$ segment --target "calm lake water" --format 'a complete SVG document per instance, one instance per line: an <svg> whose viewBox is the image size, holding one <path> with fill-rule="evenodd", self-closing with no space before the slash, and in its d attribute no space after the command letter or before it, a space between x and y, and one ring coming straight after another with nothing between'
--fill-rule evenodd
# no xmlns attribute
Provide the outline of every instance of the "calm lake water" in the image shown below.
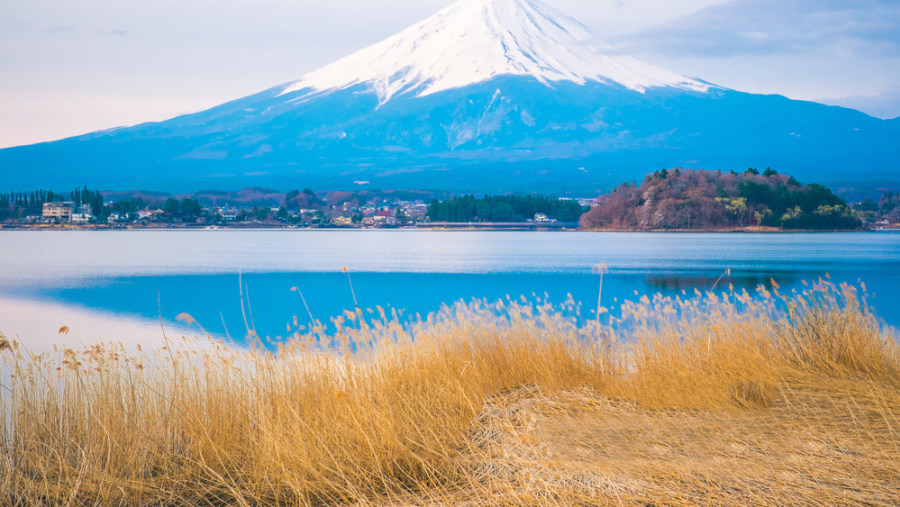
<svg viewBox="0 0 900 507"><path fill-rule="evenodd" d="M245 332L240 303L239 272L259 334L274 337L285 335L286 323L307 313L292 286L303 292L315 317L324 321L355 305L343 267L347 267L361 308L380 306L404 310L405 315L426 314L461 299L546 296L552 301L563 302L569 294L589 307L596 304L599 276L591 272L594 264L605 263L609 270L604 280L603 295L605 305L640 295L710 289L727 268L732 274L720 283L750 290L773 279L787 290L829 274L834 281L865 282L872 307L889 325L900 324L900 233L752 234L675 234L449 231L228 230L168 231L5 231L0 234L0 297L9 303L28 301L28 309L0 310L0 331L23 333L16 321L42 308L59 307L145 322L162 321L173 326L178 313L189 313L212 334L240 336ZM40 316L56 326L52 311Z"/></svg>

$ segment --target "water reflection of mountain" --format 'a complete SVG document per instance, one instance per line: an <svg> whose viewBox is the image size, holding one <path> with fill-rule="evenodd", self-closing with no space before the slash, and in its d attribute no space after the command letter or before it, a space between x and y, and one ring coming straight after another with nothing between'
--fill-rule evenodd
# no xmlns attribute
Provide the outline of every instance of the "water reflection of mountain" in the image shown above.
<svg viewBox="0 0 900 507"><path fill-rule="evenodd" d="M727 276L722 276L726 273L712 274L705 272L701 274L694 273L664 274L649 274L643 277L643 281L647 288L655 292L693 291L695 288L702 291L712 289L718 280L718 289L727 288L730 284L737 290L746 289L749 293L761 285L767 288L772 288L772 279L780 286L791 286L799 284L803 280L811 280L821 275L816 273L780 272L782 273L760 272L732 272Z"/></svg>

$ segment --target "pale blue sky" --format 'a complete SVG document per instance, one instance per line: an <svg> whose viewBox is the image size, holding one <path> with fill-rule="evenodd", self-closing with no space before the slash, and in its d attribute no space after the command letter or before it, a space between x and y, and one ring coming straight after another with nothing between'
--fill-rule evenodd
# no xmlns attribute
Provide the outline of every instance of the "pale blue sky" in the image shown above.
<svg viewBox="0 0 900 507"><path fill-rule="evenodd" d="M327 2L301 0L0 0L0 147L44 141L117 126L157 120L200 110L280 84L390 35L452 3L452 0L331 0ZM728 87L756 93L779 93L794 98L859 108L880 118L900 116L900 10L897 0L543 0L587 24L601 38L648 61Z"/></svg>

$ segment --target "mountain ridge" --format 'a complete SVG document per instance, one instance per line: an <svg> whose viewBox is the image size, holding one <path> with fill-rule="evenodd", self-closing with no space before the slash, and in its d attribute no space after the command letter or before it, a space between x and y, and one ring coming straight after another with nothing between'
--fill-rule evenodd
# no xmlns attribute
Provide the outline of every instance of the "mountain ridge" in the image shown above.
<svg viewBox="0 0 900 507"><path fill-rule="evenodd" d="M525 16L511 7L528 14L541 5L531 0L464 0L386 40L407 43L423 30L427 46L461 37L460 47L452 51L471 52L488 42L487 63L466 75L479 81L447 88L439 79L421 80L421 62L435 55L428 51L409 61L406 50L385 53L380 42L324 68L324 76L371 52L374 67L336 73L343 79L303 78L199 112L164 121L97 132L53 142L0 150L0 169L8 186L25 189L47 184L103 186L108 189L148 188L194 190L201 187L354 188L364 180L374 188L425 188L456 191L529 191L533 190L595 192L662 167L738 170L769 166L813 181L847 179L896 179L900 171L900 121L874 118L854 110L789 99L778 95L752 95L708 84L683 86L683 75L661 86L626 80L630 66L621 67L623 83L610 79L579 79L603 73L594 67L561 66L531 74L492 74L510 46L496 45L498 27L478 31L493 22L485 13L495 5L510 20L512 33L549 24L540 37L554 30L571 39L565 50L555 49L533 61L548 61L559 55L581 55L585 49L576 41L578 22ZM437 76L467 62L451 51L450 56L436 54ZM531 46L559 46L559 41L549 38ZM471 21L465 14L478 11L487 17ZM448 37L439 34L448 15ZM460 31L482 33L468 39ZM378 75L386 79L379 90Z"/></svg>

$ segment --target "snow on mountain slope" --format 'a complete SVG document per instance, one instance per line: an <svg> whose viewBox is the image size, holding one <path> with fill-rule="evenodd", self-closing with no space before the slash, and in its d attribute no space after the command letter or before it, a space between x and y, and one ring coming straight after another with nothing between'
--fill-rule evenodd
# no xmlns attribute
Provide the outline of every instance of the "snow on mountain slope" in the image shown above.
<svg viewBox="0 0 900 507"><path fill-rule="evenodd" d="M379 188L430 188L460 192L590 192L644 176L646 171L662 167L716 168L730 170L771 166L807 181L894 181L900 173L900 119L885 121L851 110L771 96L740 93L654 67L595 43L585 26L533 0L463 0L402 33L285 85L278 86L194 114L42 144L0 150L0 181L10 190L31 190L52 181L57 188L89 186L110 189L154 188L196 192L197 188L253 187L347 189L364 180Z"/></svg>
<svg viewBox="0 0 900 507"><path fill-rule="evenodd" d="M545 84L562 81L571 81L580 84L590 81L618 85L640 92L656 87L669 87L704 92L710 87L707 83L660 68L629 56L615 54L610 47L598 43L584 25L552 8L534 0L461 0L423 21L383 41L326 66L284 86L282 95L303 90L314 92L346 88L363 83L371 85L382 104L397 95L410 93L423 96L482 82L501 75L530 76Z"/></svg>

